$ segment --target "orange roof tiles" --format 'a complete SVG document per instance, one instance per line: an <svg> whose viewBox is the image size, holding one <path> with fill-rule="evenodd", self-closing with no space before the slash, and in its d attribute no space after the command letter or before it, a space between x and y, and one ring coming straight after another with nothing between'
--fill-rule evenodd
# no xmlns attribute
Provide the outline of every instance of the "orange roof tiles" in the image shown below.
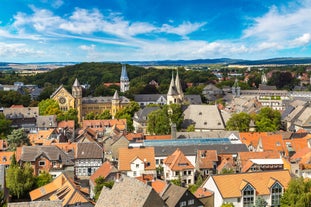
<svg viewBox="0 0 311 207"><path fill-rule="evenodd" d="M153 147L134 148L128 147L130 148L119 148L119 164L118 169L122 171L130 171L131 169L131 162L135 161L133 160L137 158L138 158L143 161L149 162L149 166L148 166L144 169L149 170L155 170L156 166L155 165L155 152Z"/></svg>
<svg viewBox="0 0 311 207"><path fill-rule="evenodd" d="M257 147L258 141L260 137L268 135L267 134L267 132L240 132L240 139L242 143L248 145L246 146L253 145L255 147Z"/></svg>
<svg viewBox="0 0 311 207"><path fill-rule="evenodd" d="M215 150L198 150L197 153L197 159L198 167L201 169L209 169L214 168L214 162L217 162L218 160L217 151Z"/></svg>
<svg viewBox="0 0 311 207"><path fill-rule="evenodd" d="M240 188L243 183L248 183L253 186L256 190L257 195L269 195L270 191L269 186L271 186L271 179L278 181L283 187L287 188L288 183L291 179L289 171L286 170L282 171L273 171L265 172L243 173L235 174L215 175L210 177L209 179L213 179L223 198L227 198L242 197Z"/></svg>
<svg viewBox="0 0 311 207"><path fill-rule="evenodd" d="M197 198L200 198L212 196L213 194L214 193L210 191L205 188L201 187L200 187L194 192L194 196Z"/></svg>
<svg viewBox="0 0 311 207"><path fill-rule="evenodd" d="M31 144L34 145L39 145L37 144L44 145L50 145L52 140L50 138L52 134L54 131L54 129L50 129L48 130L40 130L35 134L28 134L28 138L29 138Z"/></svg>
<svg viewBox="0 0 311 207"><path fill-rule="evenodd" d="M66 152L68 152L72 150L75 152L76 152L77 143L74 143L68 142L66 143L53 143L50 145L54 145Z"/></svg>
<svg viewBox="0 0 311 207"><path fill-rule="evenodd" d="M95 185L95 179L101 176L101 177L106 178L109 174L113 172L117 172L117 169L108 161L104 162L90 177L91 183L92 181Z"/></svg>
<svg viewBox="0 0 311 207"><path fill-rule="evenodd" d="M145 139L148 140L168 140L172 139L171 136L172 135L145 135Z"/></svg>
<svg viewBox="0 0 311 207"><path fill-rule="evenodd" d="M174 171L178 171L188 169L194 169L194 167L179 148L177 148L176 151L169 156L165 159L163 160L163 164L167 165L170 169Z"/></svg>
<svg viewBox="0 0 311 207"><path fill-rule="evenodd" d="M159 194L162 193L165 188L166 188L167 184L166 182L162 180L157 179L151 183L152 188Z"/></svg>
<svg viewBox="0 0 311 207"><path fill-rule="evenodd" d="M137 140L142 140L140 141L144 140L144 136L143 133L129 133L124 136L130 141Z"/></svg>
<svg viewBox="0 0 311 207"><path fill-rule="evenodd" d="M78 203L85 203L90 202L82 192L80 192L79 187L74 183L72 179L68 178L66 175L62 174L57 177L50 183L34 190L29 193L32 201L45 197L50 200L62 200L62 206L71 205Z"/></svg>
<svg viewBox="0 0 311 207"><path fill-rule="evenodd" d="M11 163L11 158L15 152L5 151L0 151L0 164L5 165L10 165Z"/></svg>
<svg viewBox="0 0 311 207"><path fill-rule="evenodd" d="M276 151L268 151L264 152L239 152L238 154L238 158L242 167L247 163L249 159L257 159L274 158L280 158L280 153Z"/></svg>

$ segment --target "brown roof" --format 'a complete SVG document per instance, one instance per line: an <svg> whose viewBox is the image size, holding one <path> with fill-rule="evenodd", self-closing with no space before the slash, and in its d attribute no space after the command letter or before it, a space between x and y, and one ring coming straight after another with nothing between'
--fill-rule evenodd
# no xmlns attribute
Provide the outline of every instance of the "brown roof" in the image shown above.
<svg viewBox="0 0 311 207"><path fill-rule="evenodd" d="M148 140L168 140L172 139L171 136L172 135L145 135L145 139Z"/></svg>
<svg viewBox="0 0 311 207"><path fill-rule="evenodd" d="M74 128L75 122L74 120L68 120L66 121L62 121L58 122L58 128Z"/></svg>
<svg viewBox="0 0 311 207"><path fill-rule="evenodd" d="M258 141L260 137L268 135L267 134L267 132L240 132L240 139L242 143L248 145L246 146L253 145L255 147L257 147Z"/></svg>
<svg viewBox="0 0 311 207"><path fill-rule="evenodd" d="M155 154L154 149L153 147L149 147L135 148L130 147L126 148L119 148L119 165L118 167L120 171L130 171L131 169L131 162L138 158L143 161L145 162L149 162L149 166L148 166L144 169L149 170L153 170L156 168L155 163Z"/></svg>
<svg viewBox="0 0 311 207"><path fill-rule="evenodd" d="M83 120L82 123L82 128L86 128L88 127L92 128L95 127L102 130L107 127L111 127L115 126L119 129L121 130L125 130L126 128L126 119L108 119L106 120Z"/></svg>
<svg viewBox="0 0 311 207"><path fill-rule="evenodd" d="M168 184L164 181L159 179L157 179L151 183L152 188L159 194L163 192L167 185Z"/></svg>
<svg viewBox="0 0 311 207"><path fill-rule="evenodd" d="M168 166L171 170L176 171L178 171L188 169L194 169L194 167L179 148L177 148L176 151L165 159L163 161L164 164Z"/></svg>
<svg viewBox="0 0 311 207"><path fill-rule="evenodd" d="M213 179L223 198L228 198L241 197L241 187L245 187L248 183L253 186L256 190L257 195L270 195L270 189L271 185L277 181L286 189L288 184L291 179L289 171L285 170L282 171L257 172L249 173L228 174L222 175L213 175L208 179Z"/></svg>
<svg viewBox="0 0 311 207"><path fill-rule="evenodd" d="M76 159L103 159L103 148L96 143L95 142L91 142L89 143L77 143L77 148L75 156Z"/></svg>
<svg viewBox="0 0 311 207"><path fill-rule="evenodd" d="M117 172L117 169L108 161L104 162L90 177L90 181L94 183L95 185L95 179L101 176L101 177L106 178L109 174L113 172Z"/></svg>
<svg viewBox="0 0 311 207"><path fill-rule="evenodd" d="M130 141L132 141L136 139L137 141L137 139L142 140L144 140L144 136L143 133L129 133L124 136Z"/></svg>
<svg viewBox="0 0 311 207"><path fill-rule="evenodd" d="M198 150L197 153L197 163L199 168L202 169L210 169L214 168L214 163L218 161L217 151L215 150Z"/></svg>
<svg viewBox="0 0 311 207"><path fill-rule="evenodd" d="M264 152L239 152L238 155L239 160L242 167L247 163L249 159L257 159L274 158L280 158L280 153L276 151L268 151Z"/></svg>
<svg viewBox="0 0 311 207"><path fill-rule="evenodd" d="M79 190L79 186L76 185L73 181L73 180L68 177L64 174L61 174L52 181L52 182L45 185L30 192L30 196L31 200L38 200L44 197L48 196L49 201L50 200L62 200L62 206L68 205L72 205L76 203L88 203L90 202L84 194Z"/></svg>

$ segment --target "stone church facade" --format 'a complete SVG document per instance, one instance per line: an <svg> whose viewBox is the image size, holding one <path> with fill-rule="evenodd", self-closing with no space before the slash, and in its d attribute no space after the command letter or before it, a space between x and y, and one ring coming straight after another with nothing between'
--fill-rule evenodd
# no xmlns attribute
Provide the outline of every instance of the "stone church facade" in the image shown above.
<svg viewBox="0 0 311 207"><path fill-rule="evenodd" d="M84 118L87 114L92 112L96 114L100 114L106 110L109 110L113 118L117 112L121 109L129 104L130 100L124 96L119 96L117 91L115 91L114 96L86 97L82 97L82 91L83 89L78 80L79 79L75 79L75 81L72 86L72 93L68 92L62 84L50 97L51 98L58 102L59 106L62 111L67 111L71 109L76 109L78 114L78 122L81 123ZM125 67L122 67L122 75L124 79L124 74L127 75ZM130 81L127 78L126 81Z"/></svg>

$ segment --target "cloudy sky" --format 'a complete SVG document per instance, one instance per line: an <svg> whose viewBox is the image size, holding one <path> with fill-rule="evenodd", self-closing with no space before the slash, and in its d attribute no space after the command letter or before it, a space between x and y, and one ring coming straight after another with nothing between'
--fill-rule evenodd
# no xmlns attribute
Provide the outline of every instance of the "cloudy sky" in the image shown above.
<svg viewBox="0 0 311 207"><path fill-rule="evenodd" d="M181 0L0 0L0 62L14 62L75 61L79 62L100 61L158 60L166 60L212 58L223 58L261 59L279 57L311 57L311 0Z"/></svg>

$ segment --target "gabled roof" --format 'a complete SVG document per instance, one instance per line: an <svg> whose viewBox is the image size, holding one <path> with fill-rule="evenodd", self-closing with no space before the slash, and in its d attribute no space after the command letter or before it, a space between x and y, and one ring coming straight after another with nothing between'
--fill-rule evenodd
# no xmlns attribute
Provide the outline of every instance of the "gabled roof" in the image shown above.
<svg viewBox="0 0 311 207"><path fill-rule="evenodd" d="M136 179L127 177L128 176L123 176L120 180L116 181L111 189L103 188L97 202L96 203L95 207L117 207L115 206L124 207L144 207L148 206L153 207L160 207L165 206L164 202L158 194L154 191L152 187Z"/></svg>
<svg viewBox="0 0 311 207"><path fill-rule="evenodd" d="M95 184L95 179L101 176L101 177L106 178L110 173L114 173L117 172L117 169L108 161L104 162L90 177L90 181Z"/></svg>
<svg viewBox="0 0 311 207"><path fill-rule="evenodd" d="M240 138L241 142L247 145L248 146L252 145L253 146L256 148L259 140L261 138L259 137L266 136L267 134L267 132L240 132Z"/></svg>
<svg viewBox="0 0 311 207"><path fill-rule="evenodd" d="M133 118L134 121L139 122L147 122L148 115L152 112L160 109L161 108L157 106L149 107L148 106L144 108L139 110L140 111L136 112Z"/></svg>
<svg viewBox="0 0 311 207"><path fill-rule="evenodd" d="M174 171L178 171L188 169L194 169L194 167L179 148L177 148L175 152L171 155L167 157L167 158L163 160L163 164L167 165L170 169Z"/></svg>
<svg viewBox="0 0 311 207"><path fill-rule="evenodd" d="M70 96L72 98L74 98L71 93L69 93L63 85L60 85L52 94L50 97L51 98L53 98L59 91L64 90L66 94Z"/></svg>
<svg viewBox="0 0 311 207"><path fill-rule="evenodd" d="M48 196L48 199L53 201L54 200L61 200L62 202L62 206L71 205L73 205L77 203L88 203L90 202L84 194L80 191L78 186L73 182L73 180L68 177L64 174L62 173L53 180L52 182L45 185L30 192L30 196L31 200L38 200L43 197Z"/></svg>
<svg viewBox="0 0 311 207"><path fill-rule="evenodd" d="M11 163L11 158L15 152L5 151L0 151L0 164L3 165L10 165Z"/></svg>
<svg viewBox="0 0 311 207"><path fill-rule="evenodd" d="M155 159L154 148L152 147L143 147L137 148L129 147L127 148L119 148L119 154L118 159L119 157L118 169L121 171L130 171L131 169L131 162L138 158L139 159L144 162L148 162L149 163L149 167L148 165L144 168L147 170L155 170L156 166L155 165Z"/></svg>
<svg viewBox="0 0 311 207"><path fill-rule="evenodd" d="M281 155L280 154L278 151L268 151L264 152L239 152L238 155L239 160L241 164L241 166L243 166L249 161L247 160L254 159L259 159L276 158L280 158Z"/></svg>
<svg viewBox="0 0 311 207"><path fill-rule="evenodd" d="M75 156L76 159L103 159L103 148L96 143L95 142L91 142L89 143L77 143L77 148Z"/></svg>
<svg viewBox="0 0 311 207"><path fill-rule="evenodd" d="M161 98L161 97L165 99L163 102L166 102L167 96L166 94L135 94L134 97L134 101L137 102L155 102Z"/></svg>
<svg viewBox="0 0 311 207"><path fill-rule="evenodd" d="M197 153L197 163L199 168L202 169L210 169L214 168L214 163L218 161L217 151L215 150L198 150Z"/></svg>
<svg viewBox="0 0 311 207"><path fill-rule="evenodd" d="M289 171L285 170L281 171L270 171L262 172L242 173L234 174L216 175L212 175L207 179L213 179L219 191L223 198L233 198L242 197L241 184L246 182L247 183L254 187L256 191L256 195L270 195L271 179L275 179L275 182L279 182L283 187L287 188L288 183L291 179ZM209 186L204 186L207 187Z"/></svg>
<svg viewBox="0 0 311 207"><path fill-rule="evenodd" d="M184 129L185 128L192 124L194 124L196 129L203 129L208 130L206 129L215 130L223 130L225 129L225 125L222 117L220 112L217 107L218 106L212 105L190 105L183 111L184 117L184 121L182 125Z"/></svg>
<svg viewBox="0 0 311 207"><path fill-rule="evenodd" d="M24 162L30 162L35 161L38 157L43 156L45 156L48 160L53 161L57 161L61 160L62 164L65 165L74 165L73 161L72 160L73 158L71 157L59 148L55 146L23 146L21 151L21 155L20 160Z"/></svg>
<svg viewBox="0 0 311 207"><path fill-rule="evenodd" d="M40 144L43 145L50 145L52 140L51 137L52 134L54 133L55 129L49 129L47 130L39 130L37 133L33 134L32 133L28 134L28 137L31 144L34 145Z"/></svg>
<svg viewBox="0 0 311 207"><path fill-rule="evenodd" d="M58 124L57 128L74 128L75 126L75 121L73 120L68 120L66 121L62 121L58 122Z"/></svg>
<svg viewBox="0 0 311 207"><path fill-rule="evenodd" d="M38 116L36 119L37 123L37 127L40 128L56 128L57 126L56 115L47 115L45 116Z"/></svg>

